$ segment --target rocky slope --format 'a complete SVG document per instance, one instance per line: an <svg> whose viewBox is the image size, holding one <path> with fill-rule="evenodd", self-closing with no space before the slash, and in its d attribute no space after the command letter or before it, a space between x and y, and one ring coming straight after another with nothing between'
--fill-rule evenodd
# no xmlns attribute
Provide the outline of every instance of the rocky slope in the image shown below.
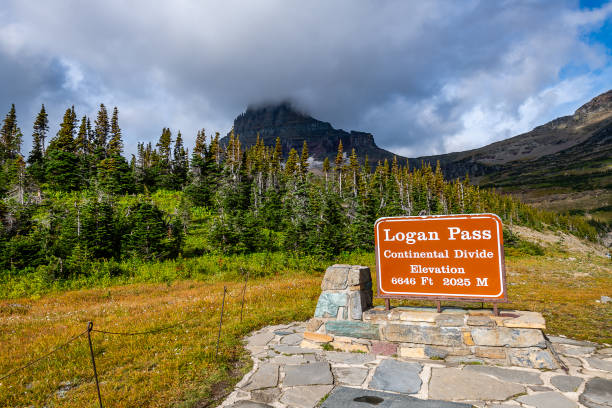
<svg viewBox="0 0 612 408"><path fill-rule="evenodd" d="M367 154L372 162L393 158L393 153L378 147L374 141L372 134L354 131L349 132L333 128L330 123L317 120L312 117L297 110L288 101L275 105L249 106L245 112L241 114L235 119L233 128L235 135L239 135L242 146L250 146L255 144L258 133L266 145L274 145L277 137L281 139L284 157L286 157L290 149L295 148L299 153L305 140L307 143L310 155L317 161L323 161L325 157L329 157L332 162L336 155L339 142L342 141L344 151L350 153L353 147L362 159ZM226 145L229 135L220 140Z"/></svg>

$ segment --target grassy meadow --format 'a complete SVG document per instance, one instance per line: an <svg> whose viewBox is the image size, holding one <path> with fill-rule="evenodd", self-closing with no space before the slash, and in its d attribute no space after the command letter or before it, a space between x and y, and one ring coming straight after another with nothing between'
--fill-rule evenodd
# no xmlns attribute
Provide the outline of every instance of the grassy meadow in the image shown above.
<svg viewBox="0 0 612 408"><path fill-rule="evenodd" d="M193 319L170 330L148 335L122 336L92 332L103 402L108 407L214 407L250 367L250 358L241 343L241 338L251 331L267 325L306 319L312 316L320 290L320 282L326 266L334 262L370 265L374 271L374 255L370 253L344 254L334 261L291 257L285 254L255 254L240 256L206 255L151 265L135 265L131 280L110 279L78 284L97 286L89 289L70 290L60 287L26 297L0 300L0 355L10 357L0 359L0 376L49 350L86 329L87 321L94 321L94 329L122 332L143 331L160 329L187 319ZM612 344L612 307L595 301L612 292L612 270L609 260L589 254L565 252L556 247L533 252L533 244L509 250L506 258L509 302L504 308L541 311L547 319L548 333ZM0 382L0 406L97 407L97 399L86 336L82 336L53 356ZM214 357L219 314L224 285L234 297L226 297L223 333L218 359ZM240 322L240 296L244 275L249 272L243 323ZM428 303L392 301L392 305ZM479 304L460 304L464 307L481 307Z"/></svg>

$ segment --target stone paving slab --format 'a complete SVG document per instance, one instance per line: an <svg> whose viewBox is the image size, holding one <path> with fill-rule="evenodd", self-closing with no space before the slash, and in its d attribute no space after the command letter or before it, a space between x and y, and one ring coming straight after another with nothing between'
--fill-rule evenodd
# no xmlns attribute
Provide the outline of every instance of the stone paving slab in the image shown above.
<svg viewBox="0 0 612 408"><path fill-rule="evenodd" d="M370 389L389 391L411 394L417 393L421 389L422 381L419 375L423 367L421 364L404 362L391 359L387 359L382 361L376 369L369 385Z"/></svg>
<svg viewBox="0 0 612 408"><path fill-rule="evenodd" d="M583 378L572 376L561 375L557 376L553 376L550 380L551 384L561 391L566 392L575 392L583 382Z"/></svg>
<svg viewBox="0 0 612 408"><path fill-rule="evenodd" d="M274 337L275 336L273 333L269 332L264 332L257 334L248 338L248 345L257 347L258 346L264 346L268 344Z"/></svg>
<svg viewBox="0 0 612 408"><path fill-rule="evenodd" d="M464 370L473 371L493 376L500 380L505 381L523 384L528 384L539 385L544 384L539 373L523 370L511 369L489 366L466 366Z"/></svg>
<svg viewBox="0 0 612 408"><path fill-rule="evenodd" d="M409 396L384 392L344 387L337 387L321 405L321 408L365 408L369 407L386 408L398 408L402 407L409 408L471 408L469 404L442 401L424 400Z"/></svg>
<svg viewBox="0 0 612 408"><path fill-rule="evenodd" d="M592 369L593 368L605 371L612 372L612 361L605 360L593 357L591 358L587 358L585 359Z"/></svg>
<svg viewBox="0 0 612 408"><path fill-rule="evenodd" d="M290 388L284 392L279 401L286 404L290 407L303 408L313 408L333 389L333 385L317 385L313 386L302 386Z"/></svg>
<svg viewBox="0 0 612 408"><path fill-rule="evenodd" d="M330 364L327 362L318 362L314 363L297 365L289 365L285 366L285 376L283 382L283 386L319 385L333 384L333 377L330 368Z"/></svg>
<svg viewBox="0 0 612 408"><path fill-rule="evenodd" d="M612 380L608 380L596 377L591 379L586 383L584 392L580 395L579 400L580 403L590 408L603 408L612 407Z"/></svg>
<svg viewBox="0 0 612 408"><path fill-rule="evenodd" d="M527 395L517 398L517 401L525 404L531 406L538 408L578 408L578 404L572 401L565 397L561 394L554 392L545 392L531 395Z"/></svg>
<svg viewBox="0 0 612 408"><path fill-rule="evenodd" d="M371 354L356 353L338 352L325 352L325 358L329 361L337 363L352 364L364 364L370 362L376 361L376 356Z"/></svg>
<svg viewBox="0 0 612 408"><path fill-rule="evenodd" d="M324 321L310 321L262 328L244 340L254 362L253 370L243 378L221 406L237 408L312 408L318 405L325 396L332 394L321 406L331 408L336 390L356 399L360 396L377 396L384 399L374 406L372 402L339 400L337 407L464 407L472 405L479 408L553 408L575 407L600 408L612 408L612 372L608 370L612 361L612 348L570 339L549 337L553 345L560 353L560 357L569 369L568 373L555 366L551 369L504 368L493 365L496 359L480 359L479 365L470 362L468 356L438 355L435 360L428 359L432 353L422 353L419 358L389 356L389 346L384 342L372 342L378 353L332 352L302 346L296 342L309 325L309 332ZM524 347L525 359L542 350L537 347ZM427 346L441 350L441 346ZM507 354L508 359L518 357ZM474 346L486 351L484 346Z"/></svg>
<svg viewBox="0 0 612 408"><path fill-rule="evenodd" d="M434 368L432 371L432 376L429 386L429 394L431 398L445 400L453 400L457 401L468 400L503 401L513 396L521 394L525 392L525 387L518 384L500 381L489 376L475 372L471 372L454 368Z"/></svg>
<svg viewBox="0 0 612 408"><path fill-rule="evenodd" d="M275 408L272 406L267 404L250 401L240 401L228 407L232 408Z"/></svg>
<svg viewBox="0 0 612 408"><path fill-rule="evenodd" d="M265 364L260 366L250 379L248 383L242 388L245 390L250 391L258 389L276 387L278 383L278 373L279 369L278 365L272 364Z"/></svg>
<svg viewBox="0 0 612 408"><path fill-rule="evenodd" d="M332 369L335 378L338 383L348 385L359 386L363 384L369 372L368 368L350 367L338 367Z"/></svg>
<svg viewBox="0 0 612 408"><path fill-rule="evenodd" d="M282 338L281 343L281 344L292 345L298 345L303 339L303 335L299 333L291 333L293 334L286 335Z"/></svg>

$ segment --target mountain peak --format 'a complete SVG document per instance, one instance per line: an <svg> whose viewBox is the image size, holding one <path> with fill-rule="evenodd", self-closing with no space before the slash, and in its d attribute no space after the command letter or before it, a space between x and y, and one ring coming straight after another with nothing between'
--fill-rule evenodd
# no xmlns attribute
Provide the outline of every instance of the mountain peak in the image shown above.
<svg viewBox="0 0 612 408"><path fill-rule="evenodd" d="M350 154L351 149L355 148L357 154L362 160L367 153L372 163L381 160L393 158L393 154L376 146L373 136L369 133L353 131L349 132L333 128L330 123L317 120L299 109L290 101L283 101L279 103L267 104L249 105L245 111L236 117L233 128L234 134L238 136L243 146L250 146L255 144L258 136L267 145L274 145L277 137L280 138L284 156L293 148L299 151L302 147L304 141L306 141L310 155L317 161L322 161L326 157L333 159L336 155L339 142L343 143L344 151ZM228 139L226 135L220 142L227 143Z"/></svg>
<svg viewBox="0 0 612 408"><path fill-rule="evenodd" d="M275 104L268 103L248 106L245 112L237 116L234 122L234 133L245 136L253 131L263 133L262 130L282 126L319 122L313 118L297 109L291 101L283 101Z"/></svg>
<svg viewBox="0 0 612 408"><path fill-rule="evenodd" d="M576 110L573 116L586 116L599 113L606 112L608 113L612 111L612 89L606 92L597 96Z"/></svg>

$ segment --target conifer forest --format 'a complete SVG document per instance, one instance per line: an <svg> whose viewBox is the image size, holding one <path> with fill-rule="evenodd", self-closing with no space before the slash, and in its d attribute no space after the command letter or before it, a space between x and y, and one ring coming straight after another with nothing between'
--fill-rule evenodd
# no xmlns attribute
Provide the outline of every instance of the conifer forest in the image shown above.
<svg viewBox="0 0 612 408"><path fill-rule="evenodd" d="M39 279L64 280L93 273L102 269L110 275L122 274L121 262L132 260L150 262L215 253L222 254L275 253L306 254L330 259L344 251L373 251L373 224L377 218L387 216L490 212L499 215L506 224L518 224L538 228L551 227L593 240L597 240L597 230L583 218L538 210L507 196L472 185L469 179L444 180L441 170L427 165L412 169L397 161L372 163L359 159L356 151L345 152L340 143L335 160L326 160L314 170L305 141L301 151L283 152L280 139L275 146L265 146L261 140L247 149L240 145L240 135L231 134L227 145L221 145L219 133L211 135L199 130L194 146L185 146L182 134L163 128L156 144L139 142L136 155L125 158L118 108L109 111L101 104L95 118L78 117L73 106L66 110L56 135L49 135L49 119L43 105L37 115L31 132L33 143L26 158L15 106L11 107L2 122L0 139L0 280L33 274ZM195 235L201 244L196 248L185 249L186 237Z"/></svg>

